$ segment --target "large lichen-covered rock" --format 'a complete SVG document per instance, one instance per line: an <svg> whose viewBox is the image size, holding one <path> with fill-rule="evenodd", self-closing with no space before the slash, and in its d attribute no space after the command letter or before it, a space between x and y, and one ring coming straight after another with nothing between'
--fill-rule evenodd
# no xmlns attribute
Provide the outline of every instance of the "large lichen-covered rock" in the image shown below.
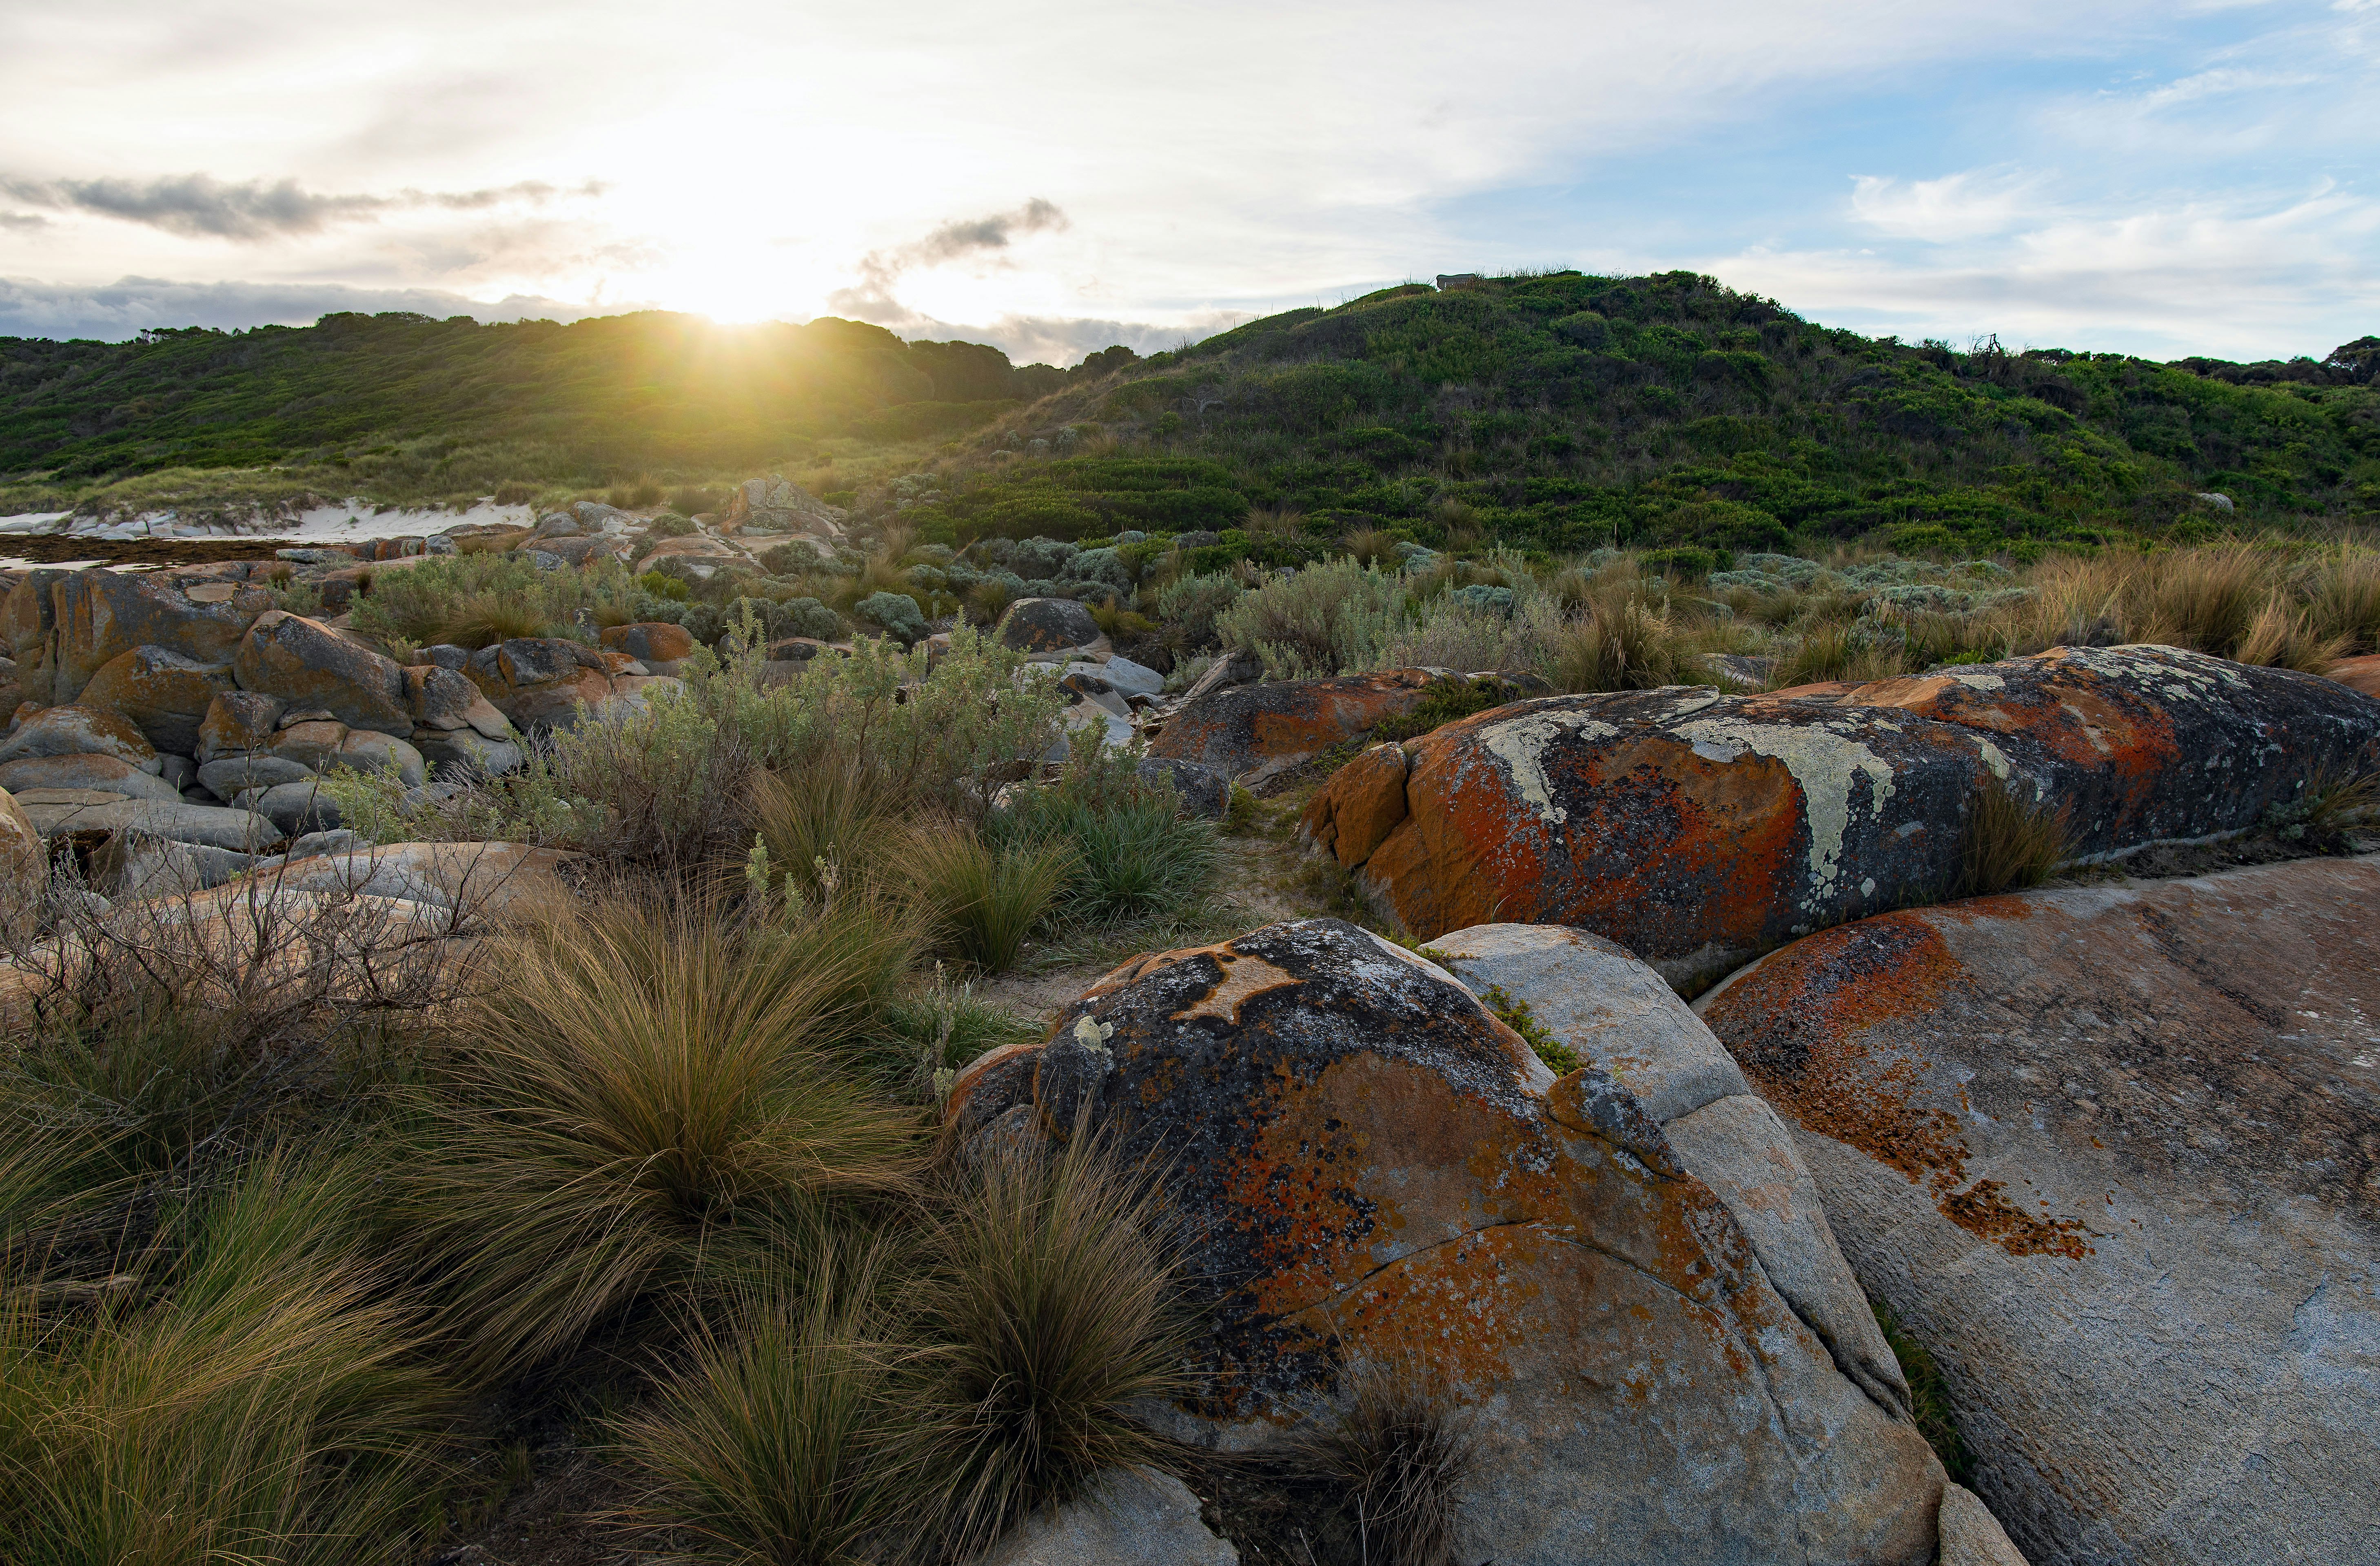
<svg viewBox="0 0 2380 1566"><path fill-rule="evenodd" d="M386 657L344 637L319 622L277 610L260 616L240 643L232 666L242 690L275 697L294 708L323 710L352 727L369 728L402 737L414 730L404 668Z"/></svg>
<svg viewBox="0 0 2380 1566"><path fill-rule="evenodd" d="M1271 1449L1346 1402L1355 1377L1411 1375L1462 1409L1480 1458L1458 1501L1461 1559L1534 1566L1586 1560L1931 1562L1943 1473L1913 1426L1840 1374L1824 1344L1779 1293L1726 1205L1686 1171L1634 1096L1591 1066L1557 1079L1516 1036L1439 967L1342 921L1313 920L1274 926L1219 945L1132 959L1061 1014L1047 1042L997 1050L963 1073L947 1103L963 1132L1008 1136L1103 1135L1127 1164L1148 1169L1187 1245L1183 1269L1206 1320L1179 1433L1219 1449Z"/></svg>
<svg viewBox="0 0 2380 1566"><path fill-rule="evenodd" d="M2380 704L2327 680L2163 648L2068 649L1933 676L1880 681L1822 696L1729 697L1688 688L1527 700L1463 719L1406 744L1401 789L1390 766L1369 758L1324 787L1304 819L1307 840L1360 870L1366 891L1418 936L1497 919L1575 925L1620 941L1690 994L1760 953L1815 929L1941 894L1959 876L1961 822L1982 784L2000 777L2020 797L2066 808L2077 853L2089 857L2249 828L2325 772L2347 776L2380 766Z"/></svg>
<svg viewBox="0 0 2380 1566"><path fill-rule="evenodd" d="M98 670L79 696L78 704L118 712L136 725L159 752L188 756L196 754L200 725L215 697L237 688L229 662L203 663L164 648L145 645L118 655Z"/></svg>
<svg viewBox="0 0 2380 1566"><path fill-rule="evenodd" d="M1819 933L1770 955L1703 1000L1700 1011L1755 1086L1794 1126L1840 1242L1867 1291L1892 1309L1941 1366L1962 1435L1979 1460L1973 1485L2034 1561L2380 1560L2380 1518L2369 1502L2380 1458L2380 970L2371 956L2380 860L2311 859L2173 881L2027 892L1882 916Z"/></svg>
<svg viewBox="0 0 2380 1566"><path fill-rule="evenodd" d="M1228 774L1257 782L1299 764L1418 707L1444 673L1439 670L1403 669L1333 678L1218 686L1188 701L1172 715L1149 751L1153 755L1199 762Z"/></svg>
<svg viewBox="0 0 2380 1566"><path fill-rule="evenodd" d="M137 726L118 712L73 704L42 710L24 719L0 744L0 764L26 758L91 755L111 756L152 774L162 771L157 751Z"/></svg>
<svg viewBox="0 0 2380 1566"><path fill-rule="evenodd" d="M99 753L27 757L0 763L0 785L13 794L36 789L76 789L112 793L128 797L177 801L181 794L173 784L115 756Z"/></svg>
<svg viewBox="0 0 2380 1566"><path fill-rule="evenodd" d="M625 652L590 648L565 638L515 638L473 653L464 671L498 711L523 732L572 728L581 710L607 710L615 697L641 687L636 683L649 676L624 676L632 661Z"/></svg>
<svg viewBox="0 0 2380 1566"><path fill-rule="evenodd" d="M656 662L674 663L691 655L696 642L683 626L666 622L643 622L604 628L600 634L601 646L649 664Z"/></svg>
<svg viewBox="0 0 2380 1566"><path fill-rule="evenodd" d="M1485 1001L1516 1006L1552 1040L1625 1086L1657 1123L1683 1169L1717 1194L1743 1231L1771 1283L1828 1347L1839 1368L1879 1402L1906 1414L1911 1406L1906 1379L1832 1233L1814 1182L1777 1111L1753 1092L1729 1051L1654 970L1609 941L1564 927L1497 924L1451 933L1433 942L1429 953Z"/></svg>
<svg viewBox="0 0 2380 1566"><path fill-rule="evenodd" d="M78 571L39 570L29 572L8 593L4 613L20 684L29 698L55 705L75 701L98 671L121 655L145 646L164 649L204 665L229 662L258 613L233 601L196 601L172 580L94 568Z"/></svg>

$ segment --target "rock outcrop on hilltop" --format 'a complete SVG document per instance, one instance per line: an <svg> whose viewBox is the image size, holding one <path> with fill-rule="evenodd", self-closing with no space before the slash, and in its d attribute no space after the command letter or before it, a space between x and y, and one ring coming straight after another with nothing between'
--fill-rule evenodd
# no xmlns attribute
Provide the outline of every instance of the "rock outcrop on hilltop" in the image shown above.
<svg viewBox="0 0 2380 1566"><path fill-rule="evenodd" d="M961 1074L947 1106L962 1133L1007 1136L1105 1135L1128 1165L1147 1159L1187 1243L1183 1271L1211 1325L1196 1348L1196 1390L1175 1412L1180 1435L1220 1450L1268 1450L1344 1405L1359 1376L1409 1377L1462 1411L1478 1456L1455 1517L1463 1560L1535 1566L1598 1559L1702 1562L1932 1562L1944 1481L1939 1463L1891 1399L1863 1390L1779 1289L1729 1205L1689 1171L1639 1098L1600 1065L1556 1076L1447 971L1344 922L1311 920L1269 927L1221 944L1132 959L1060 1014L1047 1042L994 1051Z"/></svg>
<svg viewBox="0 0 2380 1566"><path fill-rule="evenodd" d="M2380 860L2312 859L2145 885L2035 892L1886 915L1828 930L1777 952L1702 1000L1699 1010L1755 1087L1791 1123L1843 1248L1867 1292L1888 1305L1941 1363L1985 1499L2035 1562L2380 1560L2380 1522L2369 1501L2380 1454L2380 981L2371 947Z"/></svg>
<svg viewBox="0 0 2380 1566"><path fill-rule="evenodd" d="M1314 797L1302 824L1305 841L1354 869L1376 902L1421 937L1498 918L1572 925L1615 939L1691 994L1753 957L1811 931L1944 893L1959 878L1961 824L1978 788L1997 777L2022 799L2065 808L2075 853L2088 858L2247 829L2325 771L2344 777L2380 766L2380 703L2329 680L2160 647L2055 649L2034 657L1805 695L1727 697L1688 688L1534 699L1494 710L1358 759Z"/></svg>

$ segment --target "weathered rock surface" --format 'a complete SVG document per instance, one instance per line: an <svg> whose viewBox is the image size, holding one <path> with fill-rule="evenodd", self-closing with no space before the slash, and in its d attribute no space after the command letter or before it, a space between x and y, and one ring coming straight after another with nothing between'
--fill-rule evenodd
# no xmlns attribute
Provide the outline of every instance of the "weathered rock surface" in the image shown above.
<svg viewBox="0 0 2380 1566"><path fill-rule="evenodd" d="M1979 1498L1962 1486L1946 1485L1939 1517L1939 1566L2028 1566L2028 1562Z"/></svg>
<svg viewBox="0 0 2380 1566"><path fill-rule="evenodd" d="M156 772L161 769L156 751L142 733L129 720L115 712L77 705L67 705L45 709L24 719L0 744L0 764L28 758L92 755L112 757L146 771Z"/></svg>
<svg viewBox="0 0 2380 1566"><path fill-rule="evenodd" d="M1684 1170L1633 1094L1592 1067L1558 1080L1442 969L1338 920L1277 925L1220 945L1133 959L1062 1013L1047 1043L997 1050L961 1074L948 1110L964 1128L1066 1135L1085 1123L1111 1137L1127 1162L1148 1158L1187 1236L1184 1273L1209 1313L1182 1433L1217 1447L1261 1448L1344 1400L1350 1371L1421 1376L1470 1412L1482 1459L1459 1500L1461 1559L1527 1566L1589 1560L1924 1562L1933 1560L1941 1470L1914 1429L1860 1391L1776 1290L1728 1207Z"/></svg>
<svg viewBox="0 0 2380 1566"><path fill-rule="evenodd" d="M440 842L397 844L318 855L307 858L258 861L251 874L278 885L310 892L336 892L385 897L456 911L473 917L497 917L566 901L573 895L561 871L577 856L509 842Z"/></svg>
<svg viewBox="0 0 2380 1566"><path fill-rule="evenodd" d="M979 1560L978 1566L1239 1566L1239 1552L1203 1525L1198 1499L1177 1478L1164 1475L1111 1470L1100 1475L1085 1495L1050 1513L1033 1515Z"/></svg>
<svg viewBox="0 0 2380 1566"><path fill-rule="evenodd" d="M0 764L0 786L13 793L34 789L80 789L111 793L128 797L175 801L180 798L179 789L165 780L111 755L79 754L29 757Z"/></svg>
<svg viewBox="0 0 2380 1566"><path fill-rule="evenodd" d="M1049 598L1024 598L1012 602L1002 615L994 633L1001 644L1030 653L1053 653L1098 643L1103 633L1084 605L1071 600Z"/></svg>
<svg viewBox="0 0 2380 1566"><path fill-rule="evenodd" d="M48 880L49 855L44 836L24 808L4 789L0 789L0 925L20 926L28 922L26 911L35 906Z"/></svg>
<svg viewBox="0 0 2380 1566"><path fill-rule="evenodd" d="M1231 780L1216 770L1198 763L1157 757L1146 757L1136 765L1136 776L1146 783L1172 786L1185 811L1211 819L1221 819L1229 808Z"/></svg>
<svg viewBox="0 0 2380 1566"><path fill-rule="evenodd" d="M29 820L44 839L60 832L135 832L153 837L249 853L264 852L280 844L287 834L264 817L243 809L129 798L98 790L28 790L17 802Z"/></svg>
<svg viewBox="0 0 2380 1566"><path fill-rule="evenodd" d="M1869 1293L1888 1304L1943 1366L1963 1435L1981 1461L1973 1485L2034 1562L2380 1560L2380 1514L2369 1502L2380 1455L2380 996L2371 946L2380 860L2308 859L2184 880L2024 893L1883 916L1826 931L1774 953L1704 1000L1702 1014L1766 1097L1793 1123L1843 1248Z"/></svg>
<svg viewBox="0 0 2380 1566"><path fill-rule="evenodd" d="M1401 791L1391 764L1368 756L1318 793L1303 823L1310 843L1361 868L1366 892L1419 936L1499 918L1579 926L1620 941L1690 995L1752 957L1812 930L1937 895L1957 879L1960 823L1982 783L1999 775L2021 795L2067 806L2077 852L2088 857L2246 829L2323 771L2350 774L2380 766L2380 705L2328 680L2161 648L2065 649L1941 675L1876 682L1821 698L1728 697L1691 688L1534 699L1484 712L1406 743Z"/></svg>
<svg viewBox="0 0 2380 1566"><path fill-rule="evenodd" d="M1245 782L1261 783L1419 705L1442 673L1414 668L1326 679L1217 686L1185 702L1171 718L1151 748L1152 755L1197 761Z"/></svg>
<svg viewBox="0 0 2380 1566"><path fill-rule="evenodd" d="M733 492L720 523L722 532L810 532L830 540L842 537L845 511L826 504L780 475L746 480Z"/></svg>
<svg viewBox="0 0 2380 1566"><path fill-rule="evenodd" d="M1903 1376L1830 1229L1814 1182L1786 1126L1768 1104L1753 1093L1730 1052L1655 971L1611 941L1564 927L1499 924L1453 932L1434 941L1429 953L1484 1001L1493 991L1523 1006L1552 1037L1629 1089L1661 1130L1681 1165L1721 1199L1744 1232L1771 1282L1828 1348L1839 1368L1882 1405L1906 1414L1911 1402Z"/></svg>
<svg viewBox="0 0 2380 1566"><path fill-rule="evenodd" d="M144 646L163 649L204 665L228 662L258 613L233 601L195 602L171 580L97 569L82 571L31 570L9 591L5 607L6 626L18 667L18 681L29 698L53 705L75 701L98 671L115 658Z"/></svg>
<svg viewBox="0 0 2380 1566"><path fill-rule="evenodd" d="M2341 660L2330 672L2329 678L2368 696L2380 699L2380 653Z"/></svg>
<svg viewBox="0 0 2380 1566"><path fill-rule="evenodd" d="M202 663L164 648L144 645L119 655L99 669L79 697L79 705L117 712L136 725L158 751L188 756L195 752L200 722L215 697L237 688L229 662Z"/></svg>
<svg viewBox="0 0 2380 1566"><path fill-rule="evenodd" d="M599 638L605 649L619 651L644 662L674 662L690 656L696 644L692 636L683 626L666 622L642 622L601 629Z"/></svg>
<svg viewBox="0 0 2380 1566"><path fill-rule="evenodd" d="M473 653L465 672L496 710L523 732L572 728L582 707L601 714L624 698L633 702L660 680L675 686L674 678L626 674L633 662L625 653L591 648L563 638L518 638Z"/></svg>
<svg viewBox="0 0 2380 1566"><path fill-rule="evenodd" d="M276 698L296 708L320 710L352 727L372 729L400 736L410 734L415 725L407 702L407 684L402 667L388 658L346 638L322 623L276 610L261 615L239 645L232 666L242 689Z"/></svg>

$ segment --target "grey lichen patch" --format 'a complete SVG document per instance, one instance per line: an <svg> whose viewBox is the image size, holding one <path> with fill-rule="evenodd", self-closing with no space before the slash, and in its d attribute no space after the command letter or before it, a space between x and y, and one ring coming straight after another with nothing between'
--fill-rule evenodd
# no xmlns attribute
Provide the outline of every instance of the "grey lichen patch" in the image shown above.
<svg viewBox="0 0 2380 1566"><path fill-rule="evenodd" d="M1567 810L1553 801L1543 760L1547 749L1569 734L1589 739L1610 738L1619 733L1617 726L1581 712L1536 712L1487 727L1480 736L1487 748L1504 764L1523 802L1536 810L1543 821L1558 826L1567 820Z"/></svg>
<svg viewBox="0 0 2380 1566"><path fill-rule="evenodd" d="M1738 718L1707 718L1679 725L1675 734L1700 748L1706 743L1718 749L1730 745L1782 762L1801 788L1809 832L1810 889L1802 904L1814 910L1821 900L1833 894L1852 804L1852 781L1865 777L1871 818L1880 819L1895 788L1892 768L1859 740L1822 725L1791 726L1763 723Z"/></svg>

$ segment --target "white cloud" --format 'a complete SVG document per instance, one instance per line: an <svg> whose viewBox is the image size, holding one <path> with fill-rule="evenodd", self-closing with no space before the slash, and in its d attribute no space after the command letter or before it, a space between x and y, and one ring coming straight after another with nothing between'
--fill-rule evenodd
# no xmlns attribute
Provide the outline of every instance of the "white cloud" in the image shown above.
<svg viewBox="0 0 2380 1566"><path fill-rule="evenodd" d="M1855 220L1882 235L1939 243L2006 233L2041 213L2041 176L1967 170L1933 179L1906 181L1882 176L1855 176L1851 206Z"/></svg>

